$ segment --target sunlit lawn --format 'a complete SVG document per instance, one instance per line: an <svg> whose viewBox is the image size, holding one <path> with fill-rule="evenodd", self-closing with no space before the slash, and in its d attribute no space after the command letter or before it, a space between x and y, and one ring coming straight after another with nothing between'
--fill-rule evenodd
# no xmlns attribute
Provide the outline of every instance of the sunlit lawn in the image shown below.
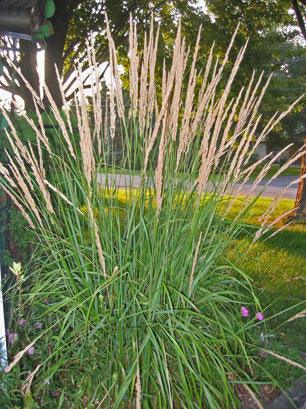
<svg viewBox="0 0 306 409"><path fill-rule="evenodd" d="M258 287L263 303L268 306L266 313L267 318L304 301L304 304L274 318L271 323L276 329L272 338L270 347L282 354L306 366L306 349L305 345L306 333L305 317L282 325L284 321L306 307L306 224L292 224L268 240L261 240L254 244L248 252L251 242L248 238L248 230L254 226L260 224L259 218L270 204L272 199L262 197L253 207L245 222L250 225L245 227L245 232L233 245L227 254L228 258L251 276ZM302 375L303 371L276 360L274 358L268 357L263 365L271 371L286 384L290 384L293 379ZM270 218L272 219L293 208L294 200L283 200ZM242 204L237 200L230 213L229 217L234 218ZM281 228L283 223L279 223L276 228Z"/></svg>
<svg viewBox="0 0 306 409"><path fill-rule="evenodd" d="M236 262L256 280L257 285L272 293L281 293L291 298L305 298L306 292L306 224L292 224L281 231L273 237L266 240L267 236L253 245L251 251L245 253L251 243L246 236L249 229L260 224L260 217L269 206L272 199L268 198L260 198L252 208L249 215L246 219L246 226L245 230L246 234L237 241L231 250L228 255L231 260ZM294 204L294 200L282 200L270 217L271 222L278 216L293 208ZM238 199L230 212L229 218L234 218L241 207ZM284 223L282 222L277 224L276 228L282 228Z"/></svg>

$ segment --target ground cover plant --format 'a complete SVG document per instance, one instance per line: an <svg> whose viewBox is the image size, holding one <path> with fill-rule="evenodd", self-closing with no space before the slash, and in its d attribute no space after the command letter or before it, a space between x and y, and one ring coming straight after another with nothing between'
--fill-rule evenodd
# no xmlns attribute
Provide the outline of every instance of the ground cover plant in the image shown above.
<svg viewBox="0 0 306 409"><path fill-rule="evenodd" d="M234 217L228 220L237 198L228 192L231 182L249 180L262 161L250 164L250 160L257 146L286 113L277 114L264 126L260 126L259 107L268 83L254 75L237 96L231 97L230 90L247 46L238 51L236 62L226 77L224 73L234 38L223 61L213 61L212 51L203 70L198 72L196 66L200 35L192 57L178 27L171 67L163 66L163 79L160 89L155 79L158 32L155 36L152 27L143 47L139 50L136 24L130 23L130 87L128 96L122 90L114 44L107 25L110 55L111 85L101 96L99 81L92 84L93 103L89 111L81 79L71 111L64 100L64 113L59 112L48 90L43 87L50 106L44 108L36 95L37 121L23 115L35 132L35 143L23 143L8 114L3 111L10 128L7 137L12 149L7 152L7 164L0 162L1 186L10 196L33 232L34 250L29 263L23 267L15 263L13 269L16 279L13 322L17 324L19 335L13 327L9 329L10 359L1 386L6 405L32 407L54 408L54 402L64 408L240 408L237 387L242 385L256 399L257 386L269 378L258 378L261 361L260 352L274 353L266 349L264 313L248 275L225 257L246 227L244 221L258 199L250 193ZM97 170L102 167L141 170L140 185L119 190L107 177L102 182ZM270 218L277 201L273 201L265 210L260 226L250 232L253 242L267 236L274 225ZM253 182L255 189L278 158L267 155L265 164ZM46 110L49 120L55 125L53 139L46 135L40 108ZM99 78L93 45L88 44L93 78ZM303 154L301 149L290 161L279 169L280 173ZM196 174L195 184L176 176ZM214 174L214 190L207 191L208 182ZM77 131L72 125L72 111L77 121ZM101 98L106 102L106 109L102 111ZM23 379L22 389L16 380Z"/></svg>

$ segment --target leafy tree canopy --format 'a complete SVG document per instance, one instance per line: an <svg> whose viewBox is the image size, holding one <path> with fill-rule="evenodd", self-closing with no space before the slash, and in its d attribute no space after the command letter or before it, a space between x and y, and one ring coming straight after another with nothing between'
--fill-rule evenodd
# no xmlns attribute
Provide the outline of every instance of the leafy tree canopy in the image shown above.
<svg viewBox="0 0 306 409"><path fill-rule="evenodd" d="M71 75L77 61L86 59L86 42L92 33L96 38L97 56L100 62L106 61L108 57L105 34L105 12L107 12L116 44L120 51L120 62L126 64L128 22L131 13L137 22L141 36L149 26L152 11L156 22L160 25L161 36L158 57L161 63L164 58L167 62L173 42L178 20L181 19L183 32L188 44L192 47L196 40L198 28L202 25L202 37L199 64L204 64L211 45L215 41L214 54L221 59L239 22L239 27L234 47L237 52L248 38L249 45L233 90L234 93L242 86L255 69L259 73L264 70L266 76L274 73L270 89L264 102L264 115L268 116L271 112L284 108L301 94L305 88L305 63L306 53L296 21L296 17L291 8L293 3L288 0L206 0L205 7L201 7L198 0L136 0L55 0L56 11L51 19L55 34L46 40L46 83L52 91L55 101L60 105L61 97L56 84L55 64L66 79ZM21 42L20 47L21 54L20 61L21 70L35 90L39 90L39 81L35 69L37 49L35 45ZM31 95L19 84L13 82L7 74L0 83L6 90L12 88L25 99L29 110ZM303 100L297 108L295 119L303 122L304 115L299 114L303 108ZM288 134L288 130L279 129L278 134Z"/></svg>

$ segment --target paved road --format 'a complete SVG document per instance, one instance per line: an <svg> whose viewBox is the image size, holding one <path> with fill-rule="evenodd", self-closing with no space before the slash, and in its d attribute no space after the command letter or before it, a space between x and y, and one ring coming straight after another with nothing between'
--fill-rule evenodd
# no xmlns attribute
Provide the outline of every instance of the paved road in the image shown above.
<svg viewBox="0 0 306 409"><path fill-rule="evenodd" d="M298 176L280 176L273 180L271 181L270 186L274 187L278 187L282 188L287 186L292 183L293 183L291 187L294 188L298 187L297 186L297 182ZM260 184L264 186L267 182L266 178L262 180Z"/></svg>
<svg viewBox="0 0 306 409"><path fill-rule="evenodd" d="M283 198L293 199L295 198L297 189L297 182L298 176L281 176L271 181L267 186L268 179L263 179L258 186L254 189L254 196L262 192L262 197L276 197L282 194ZM252 188L252 183L249 183L241 188L241 185L235 184L234 187L235 191L240 188L243 194L248 194Z"/></svg>
<svg viewBox="0 0 306 409"><path fill-rule="evenodd" d="M263 197L276 197L281 195L285 198L294 199L296 195L297 184L292 184L289 188L285 188L297 179L297 177L287 176L281 176L274 180L266 187L267 180L263 180L252 192L252 185L251 183L243 185L239 184L231 184L226 191L230 194L248 195L247 194L257 195L261 193ZM140 188L143 179L137 175L104 174L98 174L98 181L101 185L106 186L127 187ZM148 182L148 186L154 186L153 178L149 178ZM210 182L208 185L208 190L212 190L214 185ZM186 186L187 190L188 186Z"/></svg>

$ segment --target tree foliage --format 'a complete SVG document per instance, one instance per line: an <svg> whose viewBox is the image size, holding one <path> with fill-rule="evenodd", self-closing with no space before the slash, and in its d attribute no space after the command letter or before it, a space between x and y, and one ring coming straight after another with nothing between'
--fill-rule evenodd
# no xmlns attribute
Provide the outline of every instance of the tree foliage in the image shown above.
<svg viewBox="0 0 306 409"><path fill-rule="evenodd" d="M86 65L86 42L92 34L95 38L96 52L99 62L108 61L108 51L105 33L105 11L110 21L112 33L119 52L122 65L126 65L127 37L130 13L137 22L142 37L149 25L152 12L156 22L160 27L161 35L158 58L161 68L164 59L168 64L178 20L182 21L182 30L188 44L192 47L196 40L198 28L202 24L202 35L199 64L204 63L212 43L215 42L214 52L221 60L232 36L239 22L238 31L234 47L238 50L248 38L248 48L233 90L236 93L255 69L258 74L264 69L266 78L273 72L271 86L266 96L263 115L267 117L276 110L283 109L301 94L305 85L305 71L303 65L306 55L296 23L296 16L290 8L293 2L286 0L207 0L205 8L200 7L198 0L185 1L181 0L138 0L55 0L56 11L51 20L54 27L55 34L46 40L45 76L46 82L57 104L61 105L61 98L56 79L55 64L67 82L79 61ZM39 81L36 69L36 45L20 41L20 66L23 74L37 93L39 93ZM7 90L14 88L14 92L25 98L27 109L33 109L31 92L19 82L12 81L6 71L6 78L2 77L0 84ZM302 113L303 105L302 101L293 115L298 122L305 121ZM279 136L289 135L294 137L285 126L277 131ZM234 62L230 61L228 69Z"/></svg>

